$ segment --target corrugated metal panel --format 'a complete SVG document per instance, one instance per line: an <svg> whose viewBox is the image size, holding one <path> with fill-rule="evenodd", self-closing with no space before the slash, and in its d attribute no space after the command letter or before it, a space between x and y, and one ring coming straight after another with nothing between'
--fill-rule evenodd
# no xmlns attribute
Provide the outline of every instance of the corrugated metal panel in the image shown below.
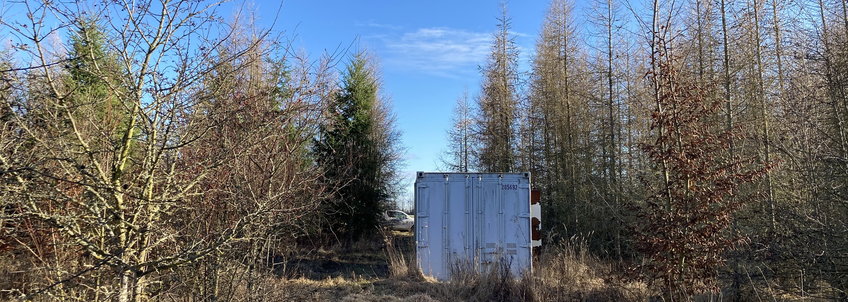
<svg viewBox="0 0 848 302"><path fill-rule="evenodd" d="M443 280L449 278L452 268L456 265L470 264L474 269L485 269L502 260L509 264L512 271L516 276L531 268L531 230L530 173L489 174L467 173L428 173L418 172L415 189L417 262L423 273Z"/></svg>

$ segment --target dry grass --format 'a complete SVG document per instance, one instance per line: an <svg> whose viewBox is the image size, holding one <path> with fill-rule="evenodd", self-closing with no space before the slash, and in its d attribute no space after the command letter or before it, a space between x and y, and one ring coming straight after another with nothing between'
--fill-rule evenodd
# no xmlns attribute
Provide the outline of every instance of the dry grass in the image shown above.
<svg viewBox="0 0 848 302"><path fill-rule="evenodd" d="M310 254L298 254L302 261L289 272L267 269L263 272L237 262L223 263L219 274L220 290L216 290L219 301L418 301L426 302L435 301L647 301L656 296L644 283L626 281L619 267L593 256L582 241L572 240L547 248L539 258L534 260L534 272L519 277L511 274L506 265L495 265L493 269L481 271L468 265L456 265L451 280L442 282L423 276L415 264L414 239L410 233L386 232L368 242L362 242L347 246L336 246L311 250ZM808 292L805 296L785 294L769 290L772 286L757 284L754 292L742 296L740 300L797 300L814 301L828 295L810 295L814 284L805 284ZM159 296L153 300L174 301L205 301L207 297L191 291L194 287L188 286ZM707 300L709 298L695 296L694 301ZM14 267L9 263L0 263L5 267ZM10 281L0 279L0 284ZM754 276L751 286L758 279Z"/></svg>
<svg viewBox="0 0 848 302"><path fill-rule="evenodd" d="M604 278L613 274L613 266L596 259L587 253L584 246L567 244L548 249L542 258L536 260L534 273L515 277L505 264L493 265L491 269L481 271L469 265L457 265L450 280L442 282L423 276L415 265L414 238L408 233L390 232L373 242L311 250L311 255L300 255L304 259L309 258L309 264L301 263L299 274L287 274L268 269L263 272L236 262L222 263L223 267L219 273L220 289L215 291L219 301L420 301L630 301L648 300L645 288L642 284L614 282ZM155 300L174 301L204 301L209 297L190 291L193 286L158 296ZM355 272L360 268L371 268L378 261L385 268L377 274L363 274ZM335 271L330 270L324 271L315 263L334 264Z"/></svg>
<svg viewBox="0 0 848 302"><path fill-rule="evenodd" d="M399 233L386 233L383 238L384 252L388 267L388 277L328 278L323 280L299 279L279 280L279 287L285 288L285 300L312 301L332 300L349 301L643 301L648 299L648 292L644 284L604 279L613 275L614 267L589 255L584 245L567 243L548 250L541 258L536 261L534 272L520 277L513 276L505 265L495 265L493 269L480 272L467 266L456 266L451 279L445 282L439 282L423 276L414 264L413 242L411 235Z"/></svg>
<svg viewBox="0 0 848 302"><path fill-rule="evenodd" d="M459 298L465 301L534 301L532 285L533 279L529 273L522 276L514 276L510 270L509 265L503 262L496 262L488 269L476 269L469 265L460 265L454 266L451 274L451 278L448 282L448 287L450 291L450 296Z"/></svg>
<svg viewBox="0 0 848 302"><path fill-rule="evenodd" d="M383 230L381 233L385 247L384 249L387 261L389 273L390 277L401 278L411 275L420 276L421 274L410 260L414 259L414 253L412 253L413 245L413 239L411 234L402 234Z"/></svg>
<svg viewBox="0 0 848 302"><path fill-rule="evenodd" d="M377 254L366 257L360 255L355 258L382 258L388 268L384 275L345 275L331 274L323 278L306 277L282 278L270 274L255 287L267 290L264 301L502 301L648 301L657 296L655 292L651 292L644 283L627 281L618 266L591 255L583 242L576 240L564 242L554 247L548 247L541 257L535 260L533 273L518 277L511 275L506 265L496 265L494 269L481 272L468 266L456 265L452 279L442 282L423 276L414 264L413 238L410 234L394 232L383 234L382 242L362 245L358 246ZM809 297L783 296L759 292L761 300L816 300ZM341 253L366 254L368 251L346 248L342 251L324 250L323 254L337 259ZM695 296L694 301L708 301L709 297ZM757 300L758 296L747 296L743 300ZM381 245L383 250L374 251L375 247Z"/></svg>
<svg viewBox="0 0 848 302"><path fill-rule="evenodd" d="M539 301L644 301L649 299L650 292L644 283L628 281L619 274L616 267L589 254L585 242L581 241L566 241L553 248L548 248L547 252L537 262L533 276L534 282L533 291Z"/></svg>

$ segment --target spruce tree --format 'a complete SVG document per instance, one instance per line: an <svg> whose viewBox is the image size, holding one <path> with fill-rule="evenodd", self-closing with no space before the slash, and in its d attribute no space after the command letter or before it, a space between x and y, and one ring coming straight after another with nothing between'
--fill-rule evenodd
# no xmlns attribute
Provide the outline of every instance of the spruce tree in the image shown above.
<svg viewBox="0 0 848 302"><path fill-rule="evenodd" d="M72 92L70 96L79 120L85 121L89 124L86 130L95 132L100 135L117 138L128 123L129 107L122 104L117 92L122 90L121 75L116 54L108 49L106 36L95 19L82 19L77 25L76 30L71 33L70 40L71 47L68 56L68 62L65 66L67 77L66 82Z"/></svg>
<svg viewBox="0 0 848 302"><path fill-rule="evenodd" d="M332 188L337 188L334 195L322 208L331 232L345 236L349 239L356 239L366 232L373 230L379 223L380 214L384 209L388 195L388 182L384 175L386 146L380 142L381 132L379 116L378 81L365 53L361 52L354 56L343 75L341 90L337 92L330 106L328 119L322 127L319 140L316 144L316 155L318 163L324 170L325 182Z"/></svg>

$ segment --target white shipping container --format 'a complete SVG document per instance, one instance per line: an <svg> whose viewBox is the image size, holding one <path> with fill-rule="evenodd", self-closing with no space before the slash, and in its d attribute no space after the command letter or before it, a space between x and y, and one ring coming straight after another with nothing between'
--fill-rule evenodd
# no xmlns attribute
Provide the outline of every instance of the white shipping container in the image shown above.
<svg viewBox="0 0 848 302"><path fill-rule="evenodd" d="M539 204L534 204L531 211L530 173L430 173L418 172L415 186L415 227L417 263L423 273L441 280L448 279L455 265L470 264L470 268L484 271L501 261L508 266L515 277L532 269L532 248L542 243L531 240L531 218L536 217L534 228L539 226Z"/></svg>

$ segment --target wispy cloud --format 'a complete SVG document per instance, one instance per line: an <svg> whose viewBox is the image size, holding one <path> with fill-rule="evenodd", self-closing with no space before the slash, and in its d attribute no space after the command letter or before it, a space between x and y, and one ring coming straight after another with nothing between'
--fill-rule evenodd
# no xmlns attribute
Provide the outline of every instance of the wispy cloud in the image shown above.
<svg viewBox="0 0 848 302"><path fill-rule="evenodd" d="M410 152L406 152L403 156L403 160L407 161L416 160L417 160L421 158L418 154Z"/></svg>
<svg viewBox="0 0 848 302"><path fill-rule="evenodd" d="M372 21L369 21L365 22L359 22L355 24L356 26L361 27L366 27L379 29L392 30L399 30L403 29L403 27L398 25L380 23Z"/></svg>
<svg viewBox="0 0 848 302"><path fill-rule="evenodd" d="M405 32L399 35L382 36L385 52L384 62L388 65L398 68L441 76L452 77L458 77L477 72L477 67L484 63L490 47L492 37L490 32L474 32L458 29L437 27L435 28L421 28L414 31Z"/></svg>

